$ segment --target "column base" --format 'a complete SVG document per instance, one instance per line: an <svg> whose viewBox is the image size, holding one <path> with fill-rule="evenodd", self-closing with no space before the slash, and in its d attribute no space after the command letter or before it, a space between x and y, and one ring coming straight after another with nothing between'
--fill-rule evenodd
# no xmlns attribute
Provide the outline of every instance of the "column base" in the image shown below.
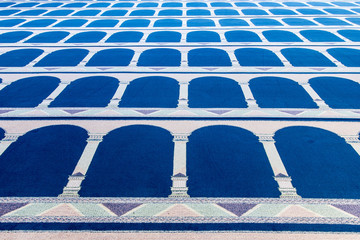
<svg viewBox="0 0 360 240"><path fill-rule="evenodd" d="M70 176L69 176L67 185L64 187L63 191L64 192L57 197L79 197L78 191L79 192L81 188L81 184L85 177L84 175L80 173L77 173Z"/></svg>
<svg viewBox="0 0 360 240"><path fill-rule="evenodd" d="M172 194L168 196L171 198L186 198L191 197L187 194L188 188L186 185L186 183L188 179L188 177L183 174L179 173L174 176L171 177L172 183L173 183L171 188Z"/></svg>
<svg viewBox="0 0 360 240"><path fill-rule="evenodd" d="M76 188L65 187L63 190L63 193L58 196L59 197L79 197L79 196L78 192L80 191L80 187Z"/></svg>
<svg viewBox="0 0 360 240"><path fill-rule="evenodd" d="M281 174L280 174L275 177L274 177L279 186L279 188L278 188L280 192L281 193L280 198L302 198L297 194L296 190L297 189L293 187L291 181L292 181L291 177Z"/></svg>
<svg viewBox="0 0 360 240"><path fill-rule="evenodd" d="M171 195L169 195L169 198L187 198L191 197L187 194L188 189L187 187L185 188L171 187L171 191L172 191Z"/></svg>

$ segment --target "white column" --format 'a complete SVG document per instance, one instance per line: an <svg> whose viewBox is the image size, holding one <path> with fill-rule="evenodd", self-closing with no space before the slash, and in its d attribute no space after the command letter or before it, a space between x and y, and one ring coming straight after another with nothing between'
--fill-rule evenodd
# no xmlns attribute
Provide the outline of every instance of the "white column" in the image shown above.
<svg viewBox="0 0 360 240"><path fill-rule="evenodd" d="M13 142L17 141L18 137L24 134L17 134L19 133L13 134L9 133L5 133L5 137L0 141L0 155L2 155L5 151Z"/></svg>
<svg viewBox="0 0 360 240"><path fill-rule="evenodd" d="M173 175L171 178L172 182L172 186L171 188L172 194L168 197L177 198L190 197L187 193L188 188L186 183L187 183L188 178L186 175L186 143L188 142L188 138L189 134L185 133L173 133L174 150L173 169Z"/></svg>
<svg viewBox="0 0 360 240"><path fill-rule="evenodd" d="M309 95L318 106L321 109L330 109L330 108L321 98L314 90L308 82L299 82L299 83Z"/></svg>
<svg viewBox="0 0 360 240"><path fill-rule="evenodd" d="M282 55L280 50L276 50L278 51L274 51L274 52L276 55L284 65L284 67L292 67L292 66L286 58Z"/></svg>
<svg viewBox="0 0 360 240"><path fill-rule="evenodd" d="M245 98L246 103L247 101L248 107L249 108L255 109L259 108L259 107L256 102L249 86L249 83L247 82L238 82L238 83L240 86Z"/></svg>
<svg viewBox="0 0 360 240"><path fill-rule="evenodd" d="M263 143L264 148L275 177L274 178L278 184L279 188L278 188L281 193L280 198L297 198L301 197L296 193L296 190L291 183L292 179L288 174L285 168L278 152L275 145L275 140L273 139L273 135L267 134L258 134L259 142Z"/></svg>
<svg viewBox="0 0 360 240"><path fill-rule="evenodd" d="M89 136L87 140L87 144L72 174L72 175L69 176L67 185L63 188L63 193L58 196L60 197L79 197L78 193L81 188L81 184L83 180L84 180L88 169L90 165L96 151L105 134L89 134Z"/></svg>
<svg viewBox="0 0 360 240"><path fill-rule="evenodd" d="M347 135L343 136L340 136L345 139L346 143L347 143L352 146L352 148L356 151L359 156L360 156L360 143L359 136L357 135Z"/></svg>
<svg viewBox="0 0 360 240"><path fill-rule="evenodd" d="M180 87L179 92L178 108L188 108L188 88L189 82L181 82L179 83Z"/></svg>
<svg viewBox="0 0 360 240"><path fill-rule="evenodd" d="M142 52L138 51L135 51L135 52L131 61L129 65L129 67L136 67L139 60L139 58Z"/></svg>
<svg viewBox="0 0 360 240"><path fill-rule="evenodd" d="M181 51L181 67L187 67L188 65L188 51Z"/></svg>
<svg viewBox="0 0 360 240"><path fill-rule="evenodd" d="M88 62L97 52L98 51L92 51L90 50L89 52L85 57L77 66L80 67L85 67Z"/></svg>
<svg viewBox="0 0 360 240"><path fill-rule="evenodd" d="M52 52L52 50L43 50L45 51L36 58L28 64L27 63L26 67L32 67L42 59Z"/></svg>
<svg viewBox="0 0 360 240"><path fill-rule="evenodd" d="M67 81L62 81L54 91L45 99L36 107L39 108L47 108L54 99L61 94L61 92L71 83Z"/></svg>
<svg viewBox="0 0 360 240"><path fill-rule="evenodd" d="M235 54L235 50L229 50L227 53L229 57L233 67L241 67L237 59Z"/></svg>
<svg viewBox="0 0 360 240"><path fill-rule="evenodd" d="M110 101L110 102L107 107L108 108L118 108L119 102L120 102L129 82L120 82L118 87L115 93Z"/></svg>

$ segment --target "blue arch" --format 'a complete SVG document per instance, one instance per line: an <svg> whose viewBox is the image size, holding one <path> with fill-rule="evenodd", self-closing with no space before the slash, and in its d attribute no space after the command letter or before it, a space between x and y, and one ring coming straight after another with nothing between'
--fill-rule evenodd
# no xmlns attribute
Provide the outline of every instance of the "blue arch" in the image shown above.
<svg viewBox="0 0 360 240"><path fill-rule="evenodd" d="M101 14L101 16L123 16L129 11L125 10L108 10Z"/></svg>
<svg viewBox="0 0 360 240"><path fill-rule="evenodd" d="M0 173L0 196L33 197L55 197L62 193L63 188L67 183L68 179L76 165L86 144L87 132L83 129L75 126L67 125L57 125L35 129L18 138L18 140L9 146L7 150L0 156L0 162L1 166Z"/></svg>
<svg viewBox="0 0 360 240"><path fill-rule="evenodd" d="M328 26L339 26L350 25L350 24L342 20L334 18L315 18L313 19L323 25Z"/></svg>
<svg viewBox="0 0 360 240"><path fill-rule="evenodd" d="M0 27L12 27L17 25L27 20L23 19L4 19L6 20L1 20L0 23Z"/></svg>
<svg viewBox="0 0 360 240"><path fill-rule="evenodd" d="M353 12L349 11L345 9L335 8L325 8L327 9L322 9L325 11L331 14L337 15L341 15L356 14Z"/></svg>
<svg viewBox="0 0 360 240"><path fill-rule="evenodd" d="M67 86L55 100L50 103L49 107L103 107L107 106L115 92L118 86L118 81L116 78L103 76L95 76L91 77L87 77L78 79Z"/></svg>
<svg viewBox="0 0 360 240"><path fill-rule="evenodd" d="M299 9L295 9L299 12L304 15L326 15L328 14L318 9L317 9L301 8Z"/></svg>
<svg viewBox="0 0 360 240"><path fill-rule="evenodd" d="M122 2L118 3L117 3L112 6L112 8L126 8L133 7L134 3L126 2L120 3Z"/></svg>
<svg viewBox="0 0 360 240"><path fill-rule="evenodd" d="M144 77L133 80L127 87L122 99L119 104L119 107L140 107L173 108L177 107L178 101L179 91L179 87L178 82L174 79L166 77L154 76L150 77Z"/></svg>
<svg viewBox="0 0 360 240"><path fill-rule="evenodd" d="M119 21L120 20L106 19L100 19L102 20L97 20L93 21L85 27L110 27L110 28L115 26Z"/></svg>
<svg viewBox="0 0 360 240"><path fill-rule="evenodd" d="M210 16L211 14L209 10L203 9L189 9L191 10L187 10L186 13L187 16Z"/></svg>
<svg viewBox="0 0 360 240"><path fill-rule="evenodd" d="M301 33L300 34L310 41L313 42L343 42L345 41L335 35L327 31L319 30L303 30L299 32Z"/></svg>
<svg viewBox="0 0 360 240"><path fill-rule="evenodd" d="M58 85L60 81L58 78L52 77L42 76L33 77L25 78L18 80L10 84L0 91L0 107L35 107L38 105L55 90Z"/></svg>
<svg viewBox="0 0 360 240"><path fill-rule="evenodd" d="M15 43L22 40L23 39L33 34L33 32L27 31L16 31L12 32L7 32L0 35L0 43Z"/></svg>
<svg viewBox="0 0 360 240"><path fill-rule="evenodd" d="M55 10L53 11L47 12L47 13L43 15L45 16L66 16L72 13L75 10Z"/></svg>
<svg viewBox="0 0 360 240"><path fill-rule="evenodd" d="M146 19L129 19L131 20L127 20L122 23L120 27L146 27L150 24L150 20Z"/></svg>
<svg viewBox="0 0 360 240"><path fill-rule="evenodd" d="M333 6L331 4L324 2L306 2L312 6L326 6L324 7L329 6Z"/></svg>
<svg viewBox="0 0 360 240"><path fill-rule="evenodd" d="M157 32L153 32L147 37L146 42L180 42L181 38L181 33L173 31L159 31Z"/></svg>
<svg viewBox="0 0 360 240"><path fill-rule="evenodd" d="M54 8L62 5L64 3L57 2L53 2L55 3L46 3L36 6L39 7L45 7L43 8L47 7L45 8L53 7L54 7Z"/></svg>
<svg viewBox="0 0 360 240"><path fill-rule="evenodd" d="M98 52L90 59L86 65L87 66L128 66L134 54L134 50L128 49L118 48L116 49L108 49L102 50Z"/></svg>
<svg viewBox="0 0 360 240"><path fill-rule="evenodd" d="M68 33L70 32L62 31L53 31L49 32L46 32L38 34L26 41L24 42L29 43L56 43L63 39L70 34Z"/></svg>
<svg viewBox="0 0 360 240"><path fill-rule="evenodd" d="M87 21L88 20L82 19L66 19L68 20L64 20L60 22L53 26L56 27L80 27L84 25Z"/></svg>
<svg viewBox="0 0 360 240"><path fill-rule="evenodd" d="M243 9L241 10L244 15L267 15L269 14L265 11L261 9Z"/></svg>
<svg viewBox="0 0 360 240"><path fill-rule="evenodd" d="M291 80L286 78L276 77L258 77L250 81L250 87L254 97L259 107L264 108L318 108L311 98L303 88L297 83Z"/></svg>
<svg viewBox="0 0 360 240"><path fill-rule="evenodd" d="M188 66L202 67L205 66L232 66L230 59L226 51L220 49L208 48L203 48L199 49L194 49L189 51L188 54Z"/></svg>
<svg viewBox="0 0 360 240"><path fill-rule="evenodd" d="M34 10L36 9L32 10L30 10L19 12L21 13L15 14L18 16L37 16L43 13L47 12L47 10L38 9Z"/></svg>
<svg viewBox="0 0 360 240"><path fill-rule="evenodd" d="M145 50L140 56L138 61L137 66L160 66L173 67L180 66L181 60L181 52L175 49L164 48L158 49L153 49Z"/></svg>
<svg viewBox="0 0 360 240"><path fill-rule="evenodd" d="M81 32L76 34L67 40L66 43L94 43L98 42L106 36L106 33L101 31L90 31L86 32Z"/></svg>
<svg viewBox="0 0 360 240"><path fill-rule="evenodd" d="M214 11L215 15L219 16L223 16L226 15L224 16L233 15L239 15L239 12L235 10L231 9L215 9Z"/></svg>
<svg viewBox="0 0 360 240"><path fill-rule="evenodd" d="M339 6L359 6L355 4L354 3L344 2L332 2L332 4Z"/></svg>
<svg viewBox="0 0 360 240"><path fill-rule="evenodd" d="M207 4L203 2L188 2L187 4L186 2L186 7L207 7Z"/></svg>
<svg viewBox="0 0 360 240"><path fill-rule="evenodd" d="M338 33L344 37L354 42L360 42L360 31L358 30L344 29L346 30L339 30Z"/></svg>
<svg viewBox="0 0 360 240"><path fill-rule="evenodd" d="M1 2L0 5L0 7L7 7L12 5L16 3L14 2Z"/></svg>
<svg viewBox="0 0 360 240"><path fill-rule="evenodd" d="M0 16L9 16L20 11L21 10L8 9L10 10L1 10L0 12Z"/></svg>
<svg viewBox="0 0 360 240"><path fill-rule="evenodd" d="M263 31L262 33L266 39L270 42L303 42L297 35L293 33L288 31L278 30L265 30L267 31Z"/></svg>
<svg viewBox="0 0 360 240"><path fill-rule="evenodd" d="M283 18L282 20L287 24L291 26L313 26L317 25L317 24L309 20L301 18Z"/></svg>
<svg viewBox="0 0 360 240"><path fill-rule="evenodd" d="M32 61L43 53L43 50L39 49L18 49L20 50L15 50L7 52L1 55L0 56L0 66L3 67L23 67L30 63Z"/></svg>
<svg viewBox="0 0 360 240"><path fill-rule="evenodd" d="M109 3L93 3L85 7L88 8L105 8L109 6L111 4Z"/></svg>
<svg viewBox="0 0 360 240"><path fill-rule="evenodd" d="M27 22L20 26L21 27L46 27L56 22L56 20L54 19L36 19L38 20L34 20Z"/></svg>
<svg viewBox="0 0 360 240"><path fill-rule="evenodd" d="M158 3L154 2L143 2L145 3L140 3L136 6L138 7L151 8L156 8L158 5Z"/></svg>
<svg viewBox="0 0 360 240"><path fill-rule="evenodd" d="M77 12L72 15L74 16L95 16L97 15L102 11L98 10L80 10L82 11L77 11Z"/></svg>
<svg viewBox="0 0 360 240"><path fill-rule="evenodd" d="M254 3L250 2L235 2L235 5L238 7L256 7L258 6Z"/></svg>
<svg viewBox="0 0 360 240"><path fill-rule="evenodd" d="M146 9L144 10L135 10L130 13L130 16L153 16L155 12L155 10Z"/></svg>
<svg viewBox="0 0 360 240"><path fill-rule="evenodd" d="M306 7L309 6L301 2L281 2L285 5L291 7Z"/></svg>
<svg viewBox="0 0 360 240"><path fill-rule="evenodd" d="M354 82L350 80L344 78L332 77L317 77L316 78L312 78L309 82L312 87L319 95L331 108L350 109L360 109L360 87L359 83Z"/></svg>
<svg viewBox="0 0 360 240"><path fill-rule="evenodd" d="M297 15L297 13L289 9L269 9L270 12L275 15Z"/></svg>
<svg viewBox="0 0 360 240"><path fill-rule="evenodd" d="M347 20L357 25L360 25L360 18L344 18Z"/></svg>
<svg viewBox="0 0 360 240"><path fill-rule="evenodd" d="M191 19L187 21L187 26L190 27L210 27L215 26L215 24L213 20L209 19Z"/></svg>
<svg viewBox="0 0 360 240"><path fill-rule="evenodd" d="M226 2L212 2L209 4L213 7L232 7L232 5L230 3Z"/></svg>
<svg viewBox="0 0 360 240"><path fill-rule="evenodd" d="M233 31L229 31L225 32L225 37L228 42L261 42L261 40L259 36L255 33L250 31L239 30L235 30Z"/></svg>
<svg viewBox="0 0 360 240"><path fill-rule="evenodd" d="M302 48L289 48L285 49L282 49L281 52L284 56L293 66L298 67L335 67L336 65L322 54L319 52L315 50Z"/></svg>
<svg viewBox="0 0 360 240"><path fill-rule="evenodd" d="M182 21L178 19L159 19L161 20L156 20L154 23L154 27L181 27L182 25Z"/></svg>
<svg viewBox="0 0 360 240"><path fill-rule="evenodd" d="M222 42L218 33L213 31L192 31L187 34L186 39L187 42Z"/></svg>
<svg viewBox="0 0 360 240"><path fill-rule="evenodd" d="M250 21L256 26L282 26L282 24L278 21L274 19L268 18L257 18L255 19L251 19Z"/></svg>
<svg viewBox="0 0 360 240"><path fill-rule="evenodd" d="M239 19L220 19L219 22L221 26L249 26L249 25L245 20Z"/></svg>
<svg viewBox="0 0 360 240"><path fill-rule="evenodd" d="M228 126L213 126L201 128L195 131L190 135L187 145L187 169L188 177L189 195L193 197L278 197L279 195L272 171L264 150L257 137L250 132L240 128Z"/></svg>
<svg viewBox="0 0 360 240"><path fill-rule="evenodd" d="M189 107L194 108L246 108L247 106L244 95L238 83L233 80L228 78L218 77L200 77L192 80L189 85Z"/></svg>
<svg viewBox="0 0 360 240"><path fill-rule="evenodd" d="M283 7L281 4L273 2L261 2L258 4L264 7Z"/></svg>
<svg viewBox="0 0 360 240"><path fill-rule="evenodd" d="M83 3L78 2L74 3L71 3L61 6L63 8L81 8L87 4L88 3Z"/></svg>
<svg viewBox="0 0 360 240"><path fill-rule="evenodd" d="M306 198L351 198L358 199L360 196L360 175L358 174L360 170L360 158L352 147L345 142L345 140L333 133L325 130L311 127L299 127L290 127L279 130L275 133L276 146L286 168L292 179L292 182L299 195Z"/></svg>
<svg viewBox="0 0 360 240"><path fill-rule="evenodd" d="M139 42L143 36L144 35L142 32L130 31L125 31L123 32L119 32L115 33L109 37L106 41L107 42Z"/></svg>
<svg viewBox="0 0 360 240"><path fill-rule="evenodd" d="M19 3L15 5L14 5L10 7L23 8L28 8L38 5L39 3L30 2L27 2L23 3Z"/></svg>
<svg viewBox="0 0 360 240"><path fill-rule="evenodd" d="M360 67L360 50L356 49L346 48L331 48L333 49L328 49L327 52L339 61L344 65L348 67Z"/></svg>
<svg viewBox="0 0 360 240"><path fill-rule="evenodd" d="M89 51L85 49L61 49L63 50L58 50L50 53L43 58L37 63L33 66L35 67L39 67L56 66L60 67L71 66L75 66L77 65L85 58Z"/></svg>
<svg viewBox="0 0 360 240"><path fill-rule="evenodd" d="M88 171L87 177L83 182L80 195L86 197L166 197L170 195L173 155L173 146L172 137L169 132L161 128L147 125L134 125L123 127L112 131L104 137L97 150Z"/></svg>
<svg viewBox="0 0 360 240"><path fill-rule="evenodd" d="M255 48L241 48L243 49L239 49L235 50L235 55L241 66L268 66L272 67L279 66L284 66L280 59L278 58L276 54L271 51L267 49Z"/></svg>
<svg viewBox="0 0 360 240"><path fill-rule="evenodd" d="M182 16L182 10L174 9L166 9L164 10L160 10L158 14L158 16Z"/></svg>
<svg viewBox="0 0 360 240"><path fill-rule="evenodd" d="M180 2L166 2L162 4L162 7L181 7L184 5Z"/></svg>

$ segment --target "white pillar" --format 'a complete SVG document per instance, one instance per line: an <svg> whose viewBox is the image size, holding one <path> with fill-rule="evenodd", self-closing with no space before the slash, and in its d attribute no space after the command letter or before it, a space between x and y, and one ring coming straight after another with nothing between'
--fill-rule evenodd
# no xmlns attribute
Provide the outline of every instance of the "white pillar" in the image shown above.
<svg viewBox="0 0 360 240"><path fill-rule="evenodd" d="M62 81L54 91L45 99L36 107L39 108L47 108L54 99L59 96L64 89L71 83L67 81Z"/></svg>
<svg viewBox="0 0 360 240"><path fill-rule="evenodd" d="M189 82L180 82L179 85L180 85L179 93L178 106L176 107L181 108L188 108L188 88Z"/></svg>
<svg viewBox="0 0 360 240"><path fill-rule="evenodd" d="M256 102L249 86L249 83L247 82L238 82L238 83L240 86L245 98L246 103L247 101L248 107L248 108L252 108L254 109L259 108L259 107Z"/></svg>
<svg viewBox="0 0 360 240"><path fill-rule="evenodd" d="M129 67L136 67L139 60L139 58L142 52L138 51L135 51L135 52L131 61L129 65Z"/></svg>
<svg viewBox="0 0 360 240"><path fill-rule="evenodd" d="M360 143L359 136L357 135L347 135L343 136L340 136L345 139L346 143L347 143L352 146L352 148L356 151L359 156L360 156Z"/></svg>
<svg viewBox="0 0 360 240"><path fill-rule="evenodd" d="M108 108L118 108L119 102L120 102L129 82L120 82L118 87L115 93L110 101L110 102L107 107Z"/></svg>
<svg viewBox="0 0 360 240"><path fill-rule="evenodd" d="M229 57L233 67L241 67L237 59L235 54L235 50L229 50L227 53Z"/></svg>
<svg viewBox="0 0 360 240"><path fill-rule="evenodd" d="M274 178L278 184L279 188L278 188L281 193L280 198L297 198L301 197L296 193L296 190L291 183L292 179L288 174L285 168L278 152L275 145L275 140L273 139L273 135L267 134L258 134L259 142L263 143L264 148L275 177Z"/></svg>
<svg viewBox="0 0 360 240"><path fill-rule="evenodd" d="M188 188L186 183L187 183L188 178L186 175L186 143L188 142L188 138L189 134L185 133L173 133L174 150L173 169L173 176L171 177L172 183L171 191L172 191L171 195L168 197L177 198L190 197L187 193Z"/></svg>
<svg viewBox="0 0 360 240"><path fill-rule="evenodd" d="M0 141L0 155L2 155L5 151L13 142L17 141L18 137L24 134L17 134L5 133L5 137Z"/></svg>
<svg viewBox="0 0 360 240"><path fill-rule="evenodd" d="M299 83L304 89L313 100L318 106L321 109L330 109L330 108L321 98L314 90L308 82L299 82Z"/></svg>
<svg viewBox="0 0 360 240"><path fill-rule="evenodd" d="M181 51L181 67L187 67L188 65L188 51Z"/></svg>
<svg viewBox="0 0 360 240"><path fill-rule="evenodd" d="M67 185L63 188L63 193L58 196L60 197L79 197L78 193L81 188L81 184L83 180L84 180L88 169L90 165L96 151L105 134L89 134L89 136L87 140L87 144L72 174L72 175L69 176Z"/></svg>

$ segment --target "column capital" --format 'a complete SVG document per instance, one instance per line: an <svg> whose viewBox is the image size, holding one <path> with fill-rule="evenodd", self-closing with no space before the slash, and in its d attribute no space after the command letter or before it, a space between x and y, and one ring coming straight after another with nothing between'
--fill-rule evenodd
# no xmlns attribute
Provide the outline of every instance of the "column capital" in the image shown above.
<svg viewBox="0 0 360 240"><path fill-rule="evenodd" d="M344 138L347 143L360 143L359 136L357 135L345 135L340 137Z"/></svg>
<svg viewBox="0 0 360 240"><path fill-rule="evenodd" d="M88 135L90 136L88 137L87 142L101 142L103 140L103 136L107 134L104 133L89 133Z"/></svg>
<svg viewBox="0 0 360 240"><path fill-rule="evenodd" d="M19 137L23 135L24 134L14 133L5 133L5 137L0 141L13 142L15 142L18 138Z"/></svg>
<svg viewBox="0 0 360 240"><path fill-rule="evenodd" d="M298 81L298 84L302 86L305 85L310 85L309 80L308 82L308 78L307 80L302 80Z"/></svg>
<svg viewBox="0 0 360 240"><path fill-rule="evenodd" d="M173 142L177 142L180 141L184 142L188 142L188 137L191 135L188 133L172 133L173 138Z"/></svg>
<svg viewBox="0 0 360 240"><path fill-rule="evenodd" d="M275 134L257 134L255 135L259 138L259 142L263 143L264 142L275 142L274 137L273 139L274 135Z"/></svg>
<svg viewBox="0 0 360 240"><path fill-rule="evenodd" d="M120 81L119 84L127 85L131 82L128 81Z"/></svg>
<svg viewBox="0 0 360 240"><path fill-rule="evenodd" d="M189 81L182 81L178 83L180 84L178 85L189 85Z"/></svg>
<svg viewBox="0 0 360 240"><path fill-rule="evenodd" d="M60 83L61 84L68 85L73 81L66 80L62 80Z"/></svg>

